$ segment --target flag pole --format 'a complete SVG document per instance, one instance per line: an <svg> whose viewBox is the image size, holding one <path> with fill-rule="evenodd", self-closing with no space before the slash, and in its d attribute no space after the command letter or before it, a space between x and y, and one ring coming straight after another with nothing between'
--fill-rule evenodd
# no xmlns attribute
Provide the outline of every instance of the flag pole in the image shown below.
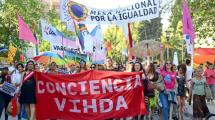
<svg viewBox="0 0 215 120"><path fill-rule="evenodd" d="M130 55L128 57L129 60L133 60L134 58L134 56L132 56L131 51L132 46L133 48L133 44L132 37L131 30L130 26L131 28L130 23L128 23L128 33L129 43L129 47L128 45L129 49L129 53Z"/></svg>
<svg viewBox="0 0 215 120"><path fill-rule="evenodd" d="M63 58L64 56L64 42L63 38L64 40L63 36L64 38L63 34L61 38L62 39L62 43L63 51ZM61 31L62 29L62 23L61 25Z"/></svg>
<svg viewBox="0 0 215 120"><path fill-rule="evenodd" d="M79 44L80 44L80 38L78 36L78 32L76 24L74 20L72 21L74 26L76 35L78 39ZM75 62L76 62L77 52L76 52L75 56L76 54L75 58ZM81 46L80 45L78 47L80 52Z"/></svg>
<svg viewBox="0 0 215 120"><path fill-rule="evenodd" d="M37 41L39 43L36 32L36 25L34 21L33 24L33 33L36 39L36 43ZM36 56L40 55L39 54L39 44L36 44L35 46L36 52ZM39 28L39 23L38 26Z"/></svg>

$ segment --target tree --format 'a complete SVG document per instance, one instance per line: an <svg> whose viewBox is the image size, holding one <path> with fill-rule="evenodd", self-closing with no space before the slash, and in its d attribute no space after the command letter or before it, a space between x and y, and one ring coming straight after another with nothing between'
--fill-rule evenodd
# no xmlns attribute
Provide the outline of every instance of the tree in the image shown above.
<svg viewBox="0 0 215 120"><path fill-rule="evenodd" d="M110 41L112 44L112 54L111 52L113 60L117 62L121 62L121 61L123 57L122 52L125 47L126 49L126 38L125 38L123 33L121 29L116 25L112 25L105 31L104 36L104 40L106 41Z"/></svg>
<svg viewBox="0 0 215 120"><path fill-rule="evenodd" d="M66 28L64 24L60 22L60 20L58 14L53 10L51 10L47 12L45 12L45 8L46 6L41 1L35 0L10 0L6 0L4 1L0 1L0 44L4 44L4 45L8 46L10 42L13 42L19 50L19 51L23 52L30 46L32 46L32 44L23 41L18 39L18 22L16 16L17 11L21 17L22 17L26 24L28 24L30 28L33 32L37 34L37 37L40 43L39 50L43 50L45 51L50 50L50 45L46 42L43 41L41 35L40 23L39 22L40 18L43 18L47 20L52 24L65 33L66 33Z"/></svg>
<svg viewBox="0 0 215 120"><path fill-rule="evenodd" d="M162 32L162 28L161 19L160 17L158 18L156 18L149 21L146 21L140 22L138 28L137 26L138 34L139 34L138 41L147 40L155 40L160 38Z"/></svg>
<svg viewBox="0 0 215 120"><path fill-rule="evenodd" d="M212 37L215 38L215 13L215 2L212 0L192 0L189 5L192 13L193 23L194 21L195 29L197 34L200 39L204 39L208 37Z"/></svg>
<svg viewBox="0 0 215 120"><path fill-rule="evenodd" d="M28 43L21 41L18 38L18 22L16 16L17 11L22 17L26 23L30 26L31 30L33 29L33 23L39 20L43 14L43 6L39 1L35 0L24 0L26 1L19 0L13 1L15 0L7 0L3 2L2 0L0 3L0 22L1 20L0 27L0 35L1 33L0 39L0 43L7 45L11 42L15 43L20 49L20 50L24 50L28 45Z"/></svg>
<svg viewBox="0 0 215 120"><path fill-rule="evenodd" d="M188 4L190 9L190 13L192 18L196 33L197 37L195 40L195 44L199 44L203 42L209 45L212 44L205 40L205 39L209 38L213 38L213 42L215 42L215 34L214 36L215 30L215 7L215 2L214 2L210 0L188 0ZM180 46L184 43L179 41L184 41L183 40L182 27L178 27L180 23L181 25L182 23L182 17L183 1L179 0L176 0L175 3L172 8L172 14L170 18L170 23L169 29L170 29L174 30L172 32L174 35L170 38L177 40L177 38L181 45ZM170 43L174 44L175 46L172 47L176 47L178 46L173 43L175 42L171 40ZM179 36L175 36L175 35L176 34L180 34Z"/></svg>

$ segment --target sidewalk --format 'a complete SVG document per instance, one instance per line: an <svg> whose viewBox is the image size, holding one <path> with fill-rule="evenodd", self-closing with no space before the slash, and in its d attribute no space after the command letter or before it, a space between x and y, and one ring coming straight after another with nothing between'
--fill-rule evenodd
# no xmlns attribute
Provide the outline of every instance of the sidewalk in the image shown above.
<svg viewBox="0 0 215 120"><path fill-rule="evenodd" d="M184 120L192 120L193 118L192 114L193 115L192 105L188 105L188 103L186 103L187 108L187 112L185 113L184 114ZM207 105L209 109L210 113L214 113L215 115L215 103L207 103ZM0 119L0 120L4 120L4 111ZM160 117L156 115L155 117L154 115L154 119L159 120L161 120L158 118ZM17 118L15 118L9 117L9 120L17 120Z"/></svg>
<svg viewBox="0 0 215 120"><path fill-rule="evenodd" d="M188 103L186 103L187 109L188 109L186 113L184 114L184 118L185 120L189 120L193 118L193 105L188 105ZM215 114L215 103L211 102L213 103L207 103L207 105L209 109L210 113L211 113Z"/></svg>

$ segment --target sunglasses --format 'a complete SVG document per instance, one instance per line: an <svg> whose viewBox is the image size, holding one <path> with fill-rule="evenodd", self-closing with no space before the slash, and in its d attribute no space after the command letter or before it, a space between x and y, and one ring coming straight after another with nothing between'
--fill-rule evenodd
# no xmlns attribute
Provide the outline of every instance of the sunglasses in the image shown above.
<svg viewBox="0 0 215 120"><path fill-rule="evenodd" d="M165 64L170 64L171 66L171 63L167 63Z"/></svg>

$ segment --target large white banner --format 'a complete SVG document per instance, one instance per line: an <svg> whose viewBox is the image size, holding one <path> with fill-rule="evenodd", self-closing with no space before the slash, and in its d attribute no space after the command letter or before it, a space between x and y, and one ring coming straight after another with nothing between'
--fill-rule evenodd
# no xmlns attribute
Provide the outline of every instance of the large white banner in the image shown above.
<svg viewBox="0 0 215 120"><path fill-rule="evenodd" d="M48 40L50 42L51 46L51 51L54 52L55 52L63 56L65 50L66 51L71 51L75 49L78 49L78 43L77 45L78 39L77 37L67 38L69 37L62 35L64 34L59 31L54 27L45 21L43 20L41 20L41 25L42 37L44 40Z"/></svg>
<svg viewBox="0 0 215 120"><path fill-rule="evenodd" d="M104 64L104 62L106 58L106 51L104 45L103 35L102 32L101 27L102 26L98 25L92 30L92 32L90 33L93 38L93 52L91 58L92 56L92 62L95 64Z"/></svg>
<svg viewBox="0 0 215 120"><path fill-rule="evenodd" d="M130 6L124 8L114 9L99 9L86 6L78 3L71 0L61 0L61 4L60 8L61 14L61 20L64 22L71 22L72 20L76 20L77 22L94 23L98 23L96 24L103 23L107 23L105 24L114 23L122 23L120 22L128 23L146 20L148 20L159 17L159 0L138 0L133 4Z"/></svg>

